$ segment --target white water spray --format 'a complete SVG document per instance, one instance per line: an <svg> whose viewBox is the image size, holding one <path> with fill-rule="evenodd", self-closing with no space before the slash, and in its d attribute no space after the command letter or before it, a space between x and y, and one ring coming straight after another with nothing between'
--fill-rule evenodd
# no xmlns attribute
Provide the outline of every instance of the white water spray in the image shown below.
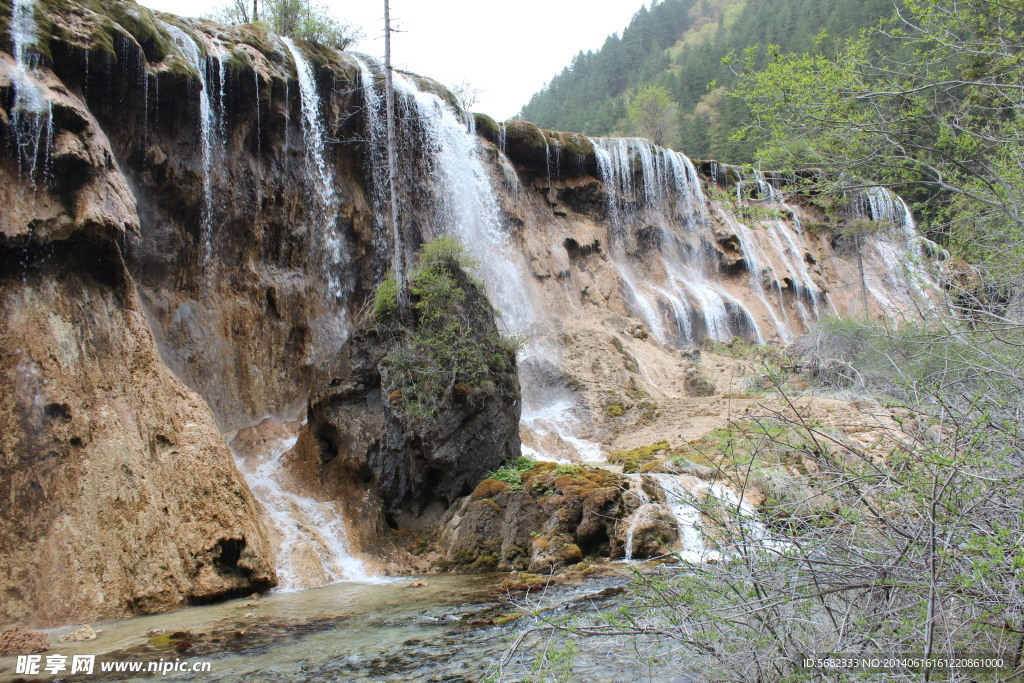
<svg viewBox="0 0 1024 683"><path fill-rule="evenodd" d="M210 87L208 82L206 60L201 54L198 41L177 26L164 24L188 64L196 71L200 82L200 135L203 175L203 204L200 237L202 243L203 267L209 281L209 269L212 253L213 197L212 184L212 155L213 139L217 125L210 97Z"/></svg>
<svg viewBox="0 0 1024 683"><path fill-rule="evenodd" d="M344 294L340 274L344 265L342 261L343 253L341 239L337 232L338 206L333 169L328 165L325 156L326 135L321 112L321 102L312 68L290 37L282 38L294 60L299 84L307 170L311 176L318 201L320 230L314 243L322 243L325 250L323 268L330 295L340 298Z"/></svg>
<svg viewBox="0 0 1024 683"><path fill-rule="evenodd" d="M334 502L322 502L299 494L289 483L289 476L282 457L295 443L295 437L268 443L267 451L258 457L245 458L234 453L236 464L256 498L264 507L272 536L276 541L279 588L283 590L294 590L319 586L343 580L358 581L371 579L362 561L350 552L340 505Z"/></svg>

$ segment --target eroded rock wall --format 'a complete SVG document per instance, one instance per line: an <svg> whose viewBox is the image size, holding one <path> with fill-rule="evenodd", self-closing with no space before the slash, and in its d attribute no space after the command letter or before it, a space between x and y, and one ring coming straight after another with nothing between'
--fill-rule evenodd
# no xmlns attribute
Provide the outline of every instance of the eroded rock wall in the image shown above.
<svg viewBox="0 0 1024 683"><path fill-rule="evenodd" d="M135 201L99 125L79 100L54 81L48 84L52 112L53 157L35 174L15 156L0 157L0 179L4 209L0 217L0 437L0 622L41 626L154 612L267 588L277 582L258 508L236 469L207 404L167 369L159 354L120 248L140 228ZM0 92L10 93L11 60L0 52ZM6 146L18 132L8 125L3 131Z"/></svg>

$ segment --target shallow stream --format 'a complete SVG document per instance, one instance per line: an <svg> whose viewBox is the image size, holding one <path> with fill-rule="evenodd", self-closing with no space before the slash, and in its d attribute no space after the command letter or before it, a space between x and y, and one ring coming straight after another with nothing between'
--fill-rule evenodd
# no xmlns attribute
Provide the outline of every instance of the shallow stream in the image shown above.
<svg viewBox="0 0 1024 683"><path fill-rule="evenodd" d="M194 680L199 681L477 681L495 675L502 661L501 681L527 680L540 655L557 659L557 633L545 628L548 619L614 609L628 580L625 575L588 580L576 586L561 586L511 596L498 587L506 574L395 578L370 583L342 582L315 589L294 591L189 608L170 613L92 624L100 633L93 641L60 643L59 638L74 627L49 630L52 648L42 655L42 668L48 655L96 655L94 674L16 676L14 657L0 658L0 681ZM576 655L570 680L630 681L651 679L636 671L624 643ZM159 662L209 663L209 672L133 673L100 672L104 662Z"/></svg>

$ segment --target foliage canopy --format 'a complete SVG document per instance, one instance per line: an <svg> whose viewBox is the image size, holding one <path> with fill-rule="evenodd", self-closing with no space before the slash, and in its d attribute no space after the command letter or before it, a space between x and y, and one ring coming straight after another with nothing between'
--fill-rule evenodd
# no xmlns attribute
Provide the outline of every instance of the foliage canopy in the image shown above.
<svg viewBox="0 0 1024 683"><path fill-rule="evenodd" d="M362 31L357 27L335 17L328 6L321 2L310 2L306 0L262 0L263 13L258 15L255 0L250 10L249 0L235 0L230 4L222 8L216 16L217 20L230 24L254 22L263 25L267 30L280 35L301 39L346 50L362 38Z"/></svg>
<svg viewBox="0 0 1024 683"><path fill-rule="evenodd" d="M737 92L752 110L756 122L745 129L746 137L759 143L758 159L771 167L815 166L830 169L833 189L874 181L913 197L929 220L929 226L963 258L978 265L1003 288L1024 278L1024 128L1021 114L1024 103L1024 3L989 0L907 0L894 17L858 37L838 42L830 52L821 39L812 51L794 54L770 45L768 65L760 69L755 52L746 53Z"/></svg>

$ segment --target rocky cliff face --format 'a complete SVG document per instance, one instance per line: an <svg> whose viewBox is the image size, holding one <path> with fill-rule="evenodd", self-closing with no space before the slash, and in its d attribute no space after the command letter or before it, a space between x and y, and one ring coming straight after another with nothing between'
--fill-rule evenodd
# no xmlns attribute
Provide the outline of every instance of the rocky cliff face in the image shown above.
<svg viewBox="0 0 1024 683"><path fill-rule="evenodd" d="M467 495L488 472L519 456L520 391L515 354L495 327L494 314L480 286L452 260L434 267L429 278L445 278L440 291L427 295L425 277L413 277L413 295L408 324L398 321L396 312L367 316L333 360L322 367L310 398L306 425L299 437L294 455L314 481L359 482L374 492L388 527L418 526L424 517L436 518L460 496ZM371 539L379 529L362 529L364 538ZM426 302L427 296L442 297L442 301Z"/></svg>
<svg viewBox="0 0 1024 683"><path fill-rule="evenodd" d="M0 179L4 209L0 217L0 378L0 476L4 492L0 504L0 571L3 597L0 620L43 626L81 619L113 617L166 609L271 587L276 579L258 507L235 468L207 404L168 370L160 357L133 282L122 258L122 245L140 230L135 200L102 129L82 102L54 79L46 81L49 108L42 132L51 143L44 165L33 173L24 135L36 122L23 120L21 131L5 118L5 149L23 152L0 156ZM11 59L0 53L0 90L11 95Z"/></svg>
<svg viewBox="0 0 1024 683"><path fill-rule="evenodd" d="M255 502L230 457L223 437L272 415L294 420L309 406L309 425L288 465L308 485L360 509L414 514L464 491L492 462L466 463L462 451L472 449L473 420L447 451L436 433L411 450L408 439L378 441L378 425L348 444L316 432L346 419L355 406L387 401L368 336L342 350L365 297L386 272L391 246L382 222L381 69L372 59L311 45L290 43L250 26L225 27L158 14L121 0L83 5L71 1L34 5L11 22L11 7L0 2L0 171L2 288L3 462L8 487L0 536L7 579L2 620L42 623L160 609L274 584L272 560ZM505 127L455 111L443 87L411 75L398 75L401 216L410 251L429 238L451 233L468 243L504 327L529 337L521 368L524 443L535 451L577 459L591 457L621 436L605 417L612 405L641 420L649 400L690 395L694 387L679 349L711 338L787 341L822 314L893 312L929 283L915 264L922 255L898 199L878 193L858 197L833 219L812 203L784 204L773 183L759 174L688 159L639 140L601 141L516 123ZM854 251L841 233L851 218L883 227ZM386 456L399 453L436 463L410 469ZM448 463L457 465L439 491L431 474ZM516 445L502 436L501 458Z"/></svg>

